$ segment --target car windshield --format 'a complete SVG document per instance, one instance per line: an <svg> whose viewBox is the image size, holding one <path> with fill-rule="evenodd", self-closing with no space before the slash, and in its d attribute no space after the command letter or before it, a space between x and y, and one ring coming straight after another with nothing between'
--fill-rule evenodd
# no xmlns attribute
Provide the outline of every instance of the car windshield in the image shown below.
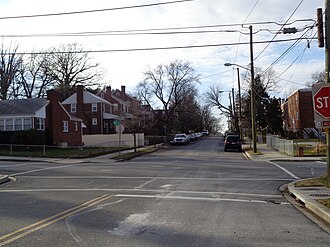
<svg viewBox="0 0 330 247"><path fill-rule="evenodd" d="M240 141L239 137L237 136L229 136L225 139L228 141Z"/></svg>
<svg viewBox="0 0 330 247"><path fill-rule="evenodd" d="M176 135L175 138L185 138L185 135Z"/></svg>

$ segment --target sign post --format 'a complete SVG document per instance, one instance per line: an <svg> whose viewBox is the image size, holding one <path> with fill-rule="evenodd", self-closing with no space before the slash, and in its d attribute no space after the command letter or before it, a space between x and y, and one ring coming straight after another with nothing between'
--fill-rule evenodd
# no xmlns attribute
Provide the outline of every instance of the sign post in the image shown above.
<svg viewBox="0 0 330 247"><path fill-rule="evenodd" d="M115 125L117 130L117 126L119 128L118 131L118 144L119 156L122 154L120 153L121 147L121 131L122 133L121 128L121 122L118 120L114 120L113 123L114 127Z"/></svg>
<svg viewBox="0 0 330 247"><path fill-rule="evenodd" d="M320 129L324 129L326 133L327 137L327 175L330 176L330 172L329 151L329 141L330 119L330 83L317 83L319 84L314 84L312 87L312 95L313 101L314 115L315 127Z"/></svg>

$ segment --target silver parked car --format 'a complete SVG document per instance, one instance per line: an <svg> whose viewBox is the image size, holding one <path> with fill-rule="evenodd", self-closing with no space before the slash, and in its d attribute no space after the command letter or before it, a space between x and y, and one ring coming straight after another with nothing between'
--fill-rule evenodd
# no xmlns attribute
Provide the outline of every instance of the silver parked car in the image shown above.
<svg viewBox="0 0 330 247"><path fill-rule="evenodd" d="M172 142L170 143L175 144L186 144L190 142L190 141L189 137L185 134L176 134Z"/></svg>

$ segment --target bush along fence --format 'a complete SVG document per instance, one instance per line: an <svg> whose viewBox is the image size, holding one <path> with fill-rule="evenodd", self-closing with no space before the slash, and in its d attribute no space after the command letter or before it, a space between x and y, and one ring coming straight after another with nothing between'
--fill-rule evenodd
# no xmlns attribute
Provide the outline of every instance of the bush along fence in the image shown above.
<svg viewBox="0 0 330 247"><path fill-rule="evenodd" d="M282 139L278 136L274 135L268 135L267 134L266 139L267 146L271 147L276 150L280 152L284 153L290 156L325 156L326 154L326 144L320 142L322 141L315 139L290 140Z"/></svg>

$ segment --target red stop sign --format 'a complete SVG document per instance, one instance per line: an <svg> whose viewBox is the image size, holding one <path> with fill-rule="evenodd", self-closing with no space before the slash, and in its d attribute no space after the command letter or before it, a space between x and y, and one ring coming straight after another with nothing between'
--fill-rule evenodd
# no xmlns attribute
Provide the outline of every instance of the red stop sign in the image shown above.
<svg viewBox="0 0 330 247"><path fill-rule="evenodd" d="M314 94L313 99L314 106L314 110L324 118L330 118L330 86L323 86Z"/></svg>

